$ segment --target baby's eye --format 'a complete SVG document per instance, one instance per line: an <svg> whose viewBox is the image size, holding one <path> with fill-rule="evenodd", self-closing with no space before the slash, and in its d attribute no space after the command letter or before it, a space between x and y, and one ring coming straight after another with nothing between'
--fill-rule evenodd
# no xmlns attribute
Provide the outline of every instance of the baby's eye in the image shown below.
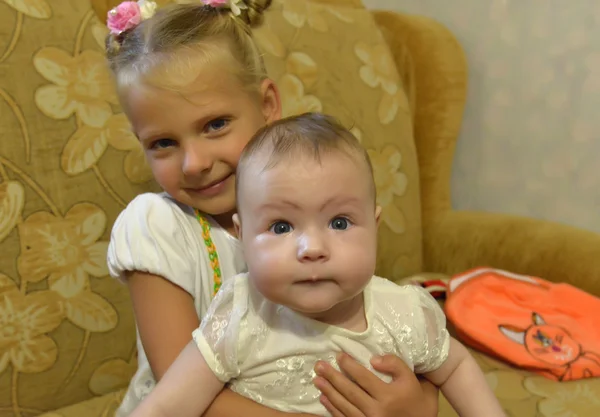
<svg viewBox="0 0 600 417"><path fill-rule="evenodd" d="M223 129L229 124L229 120L224 118L219 118L211 121L206 125L205 129L208 133L217 132Z"/></svg>
<svg viewBox="0 0 600 417"><path fill-rule="evenodd" d="M176 141L175 141L171 139L159 139L151 143L150 149L164 149L176 145Z"/></svg>
<svg viewBox="0 0 600 417"><path fill-rule="evenodd" d="M345 230L349 228L350 226L350 222L347 218L343 217L335 217L330 223L330 227L335 230Z"/></svg>
<svg viewBox="0 0 600 417"><path fill-rule="evenodd" d="M293 228L292 227L290 223L283 221L279 221L270 226L272 227L268 230L273 233L278 235L281 234L286 234L291 232Z"/></svg>

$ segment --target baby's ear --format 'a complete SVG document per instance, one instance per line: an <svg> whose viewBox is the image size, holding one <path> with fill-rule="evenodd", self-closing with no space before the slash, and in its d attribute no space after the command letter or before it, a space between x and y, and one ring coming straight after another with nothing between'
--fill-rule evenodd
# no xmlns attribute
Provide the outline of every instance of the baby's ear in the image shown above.
<svg viewBox="0 0 600 417"><path fill-rule="evenodd" d="M376 206L375 211L376 223L378 227L380 222L382 210L381 206Z"/></svg>
<svg viewBox="0 0 600 417"><path fill-rule="evenodd" d="M240 218L238 214L236 212L234 215L233 213L232 219L234 227L235 232L238 239L240 240L242 239L241 224Z"/></svg>

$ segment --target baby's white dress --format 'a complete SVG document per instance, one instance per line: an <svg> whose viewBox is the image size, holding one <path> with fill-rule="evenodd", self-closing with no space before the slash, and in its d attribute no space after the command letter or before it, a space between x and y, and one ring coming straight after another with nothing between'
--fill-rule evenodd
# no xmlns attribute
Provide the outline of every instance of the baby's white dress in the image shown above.
<svg viewBox="0 0 600 417"><path fill-rule="evenodd" d="M307 413L324 416L330 415L319 401L320 392L313 385L315 363L319 360L327 361L337 368L335 361L337 352L344 351L372 370L369 361L373 355L392 354L401 357L415 373L421 374L435 370L441 366L448 356L450 338L446 328L445 316L435 299L420 286L399 286L383 278L373 277L364 292L365 312L368 324L367 330L359 333L322 323L303 316L286 307L272 303L255 290L247 275L242 273L225 283L211 304L200 326L193 334L195 342L209 366L218 378L236 392L268 407L287 412ZM375 372L384 381L389 381L389 377Z"/></svg>

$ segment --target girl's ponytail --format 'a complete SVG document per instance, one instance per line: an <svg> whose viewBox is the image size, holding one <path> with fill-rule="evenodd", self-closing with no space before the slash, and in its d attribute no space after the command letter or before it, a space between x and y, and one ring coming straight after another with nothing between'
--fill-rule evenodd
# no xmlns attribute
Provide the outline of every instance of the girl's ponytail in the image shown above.
<svg viewBox="0 0 600 417"><path fill-rule="evenodd" d="M273 0L243 0L247 8L243 10L241 15L239 16L248 26L252 28L257 26L261 24L263 19L263 13L271 4Z"/></svg>

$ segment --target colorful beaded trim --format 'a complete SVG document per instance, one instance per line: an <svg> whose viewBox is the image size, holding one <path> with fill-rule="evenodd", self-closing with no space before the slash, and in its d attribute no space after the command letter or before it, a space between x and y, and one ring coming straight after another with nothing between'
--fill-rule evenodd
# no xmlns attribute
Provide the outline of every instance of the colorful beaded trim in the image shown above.
<svg viewBox="0 0 600 417"><path fill-rule="evenodd" d="M210 232L211 228L210 223L203 217L199 211L195 209L194 211L197 219L202 229L202 237L208 252L212 270L213 270L213 280L214 284L213 291L213 296L216 295L220 288L222 283L222 278L220 264L218 254L215 246L211 238Z"/></svg>

